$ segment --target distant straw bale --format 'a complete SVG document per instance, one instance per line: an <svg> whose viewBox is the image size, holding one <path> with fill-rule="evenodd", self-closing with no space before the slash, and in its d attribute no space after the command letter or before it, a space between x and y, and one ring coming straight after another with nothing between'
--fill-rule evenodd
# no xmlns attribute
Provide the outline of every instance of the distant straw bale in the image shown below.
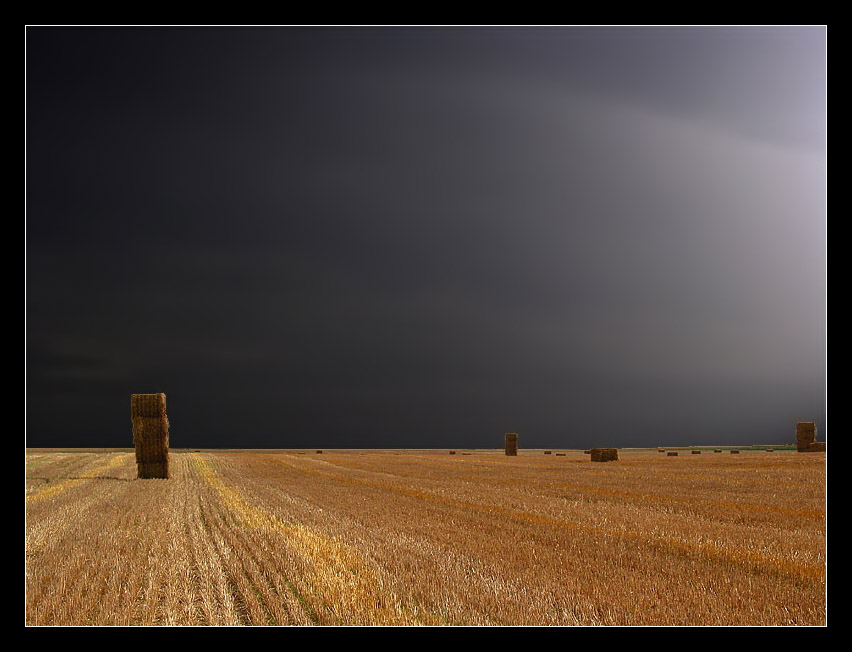
<svg viewBox="0 0 852 652"><path fill-rule="evenodd" d="M691 454L695 455L697 454L701 454L702 451L698 450L693 450L692 449Z"/></svg>
<svg viewBox="0 0 852 652"><path fill-rule="evenodd" d="M552 452L548 450L547 450L543 452L545 453L543 454L547 455L551 455Z"/></svg>
<svg viewBox="0 0 852 652"><path fill-rule="evenodd" d="M765 448L766 452L774 452L774 449L768 449L770 448L766 449Z"/></svg>
<svg viewBox="0 0 852 652"><path fill-rule="evenodd" d="M505 455L510 456L517 456L518 452L518 433L505 433Z"/></svg>
<svg viewBox="0 0 852 652"><path fill-rule="evenodd" d="M738 450L731 450L730 453L733 454L738 454L741 452Z"/></svg>
<svg viewBox="0 0 852 652"><path fill-rule="evenodd" d="M825 442L816 442L817 430L814 422L799 422L797 425L796 435L798 452L826 452Z"/></svg>
<svg viewBox="0 0 852 652"><path fill-rule="evenodd" d="M723 451L720 449L714 449L713 452L716 453L720 453Z"/></svg>
<svg viewBox="0 0 852 652"><path fill-rule="evenodd" d="M449 455L456 455L456 451L449 451Z"/></svg>
<svg viewBox="0 0 852 652"><path fill-rule="evenodd" d="M816 428L815 422L798 422L796 429L797 439L805 439L812 440L816 438L817 429Z"/></svg>
<svg viewBox="0 0 852 652"><path fill-rule="evenodd" d="M678 456L678 452L674 451L669 451L668 453L667 451L667 456Z"/></svg>
<svg viewBox="0 0 852 652"><path fill-rule="evenodd" d="M663 453L661 452L666 452L666 449L664 448L659 448L658 447L657 452Z"/></svg>
<svg viewBox="0 0 852 652"><path fill-rule="evenodd" d="M583 450L584 454L591 455L592 451L591 449Z"/></svg>
<svg viewBox="0 0 852 652"><path fill-rule="evenodd" d="M316 450L316 454L321 454L324 452L321 450Z"/></svg>
<svg viewBox="0 0 852 652"><path fill-rule="evenodd" d="M556 453L556 456L566 456L566 453Z"/></svg>
<svg viewBox="0 0 852 652"><path fill-rule="evenodd" d="M137 478L151 478L169 479L169 424L166 412L166 398L164 393L156 394L131 394L131 418L137 466Z"/></svg>
<svg viewBox="0 0 852 652"><path fill-rule="evenodd" d="M592 462L600 462L617 461L618 457L617 448L593 448L590 453Z"/></svg>
<svg viewBox="0 0 852 652"><path fill-rule="evenodd" d="M802 452L808 452L809 446L816 441L816 426L814 422L798 422L796 428L797 451Z"/></svg>

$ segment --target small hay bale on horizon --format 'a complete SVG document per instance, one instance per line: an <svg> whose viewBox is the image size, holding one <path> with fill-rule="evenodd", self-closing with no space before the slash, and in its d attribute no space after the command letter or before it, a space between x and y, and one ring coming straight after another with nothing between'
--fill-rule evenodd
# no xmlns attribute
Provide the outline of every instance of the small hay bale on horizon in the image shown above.
<svg viewBox="0 0 852 652"><path fill-rule="evenodd" d="M817 431L816 426L814 422L799 422L796 426L796 432L797 450L800 452L808 452L809 446L816 441Z"/></svg>
<svg viewBox="0 0 852 652"><path fill-rule="evenodd" d="M826 452L826 442L816 442L817 430L815 422L799 422L797 425L796 435L798 452Z"/></svg>
<svg viewBox="0 0 852 652"><path fill-rule="evenodd" d="M543 452L545 453L543 454L547 455L551 455L552 453L551 451L547 450Z"/></svg>
<svg viewBox="0 0 852 652"><path fill-rule="evenodd" d="M730 454L738 454L741 452L738 450L734 449L730 451Z"/></svg>
<svg viewBox="0 0 852 652"><path fill-rule="evenodd" d="M617 448L593 448L590 452L592 462L600 462L617 461L618 457Z"/></svg>
<svg viewBox="0 0 852 652"><path fill-rule="evenodd" d="M669 451L668 453L667 451L667 456L678 456L678 452L674 451Z"/></svg>
<svg viewBox="0 0 852 652"><path fill-rule="evenodd" d="M701 454L702 451L698 450L695 450L691 451L691 454L695 455L697 454Z"/></svg>
<svg viewBox="0 0 852 652"><path fill-rule="evenodd" d="M518 452L518 433L505 433L505 456L517 456Z"/></svg>

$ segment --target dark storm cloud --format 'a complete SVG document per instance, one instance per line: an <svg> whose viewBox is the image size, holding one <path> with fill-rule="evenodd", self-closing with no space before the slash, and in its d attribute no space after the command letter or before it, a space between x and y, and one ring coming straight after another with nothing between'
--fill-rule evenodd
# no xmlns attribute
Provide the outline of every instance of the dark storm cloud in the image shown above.
<svg viewBox="0 0 852 652"><path fill-rule="evenodd" d="M525 433L525 445L588 446L603 438L616 445L785 441L794 420L822 419L825 333L824 31L819 29L707 30L66 30L28 30L28 444L127 444L127 393L166 390L177 446L386 446L497 445L506 429Z"/></svg>

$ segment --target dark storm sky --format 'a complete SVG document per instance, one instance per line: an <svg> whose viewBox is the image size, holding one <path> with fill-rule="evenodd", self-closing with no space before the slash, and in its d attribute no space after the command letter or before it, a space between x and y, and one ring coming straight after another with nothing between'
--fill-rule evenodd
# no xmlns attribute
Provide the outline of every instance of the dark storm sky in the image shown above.
<svg viewBox="0 0 852 652"><path fill-rule="evenodd" d="M519 432L521 448L793 442L795 421L815 419L825 435L826 69L824 28L551 29L131 29L27 29L27 444L31 446L131 446L129 394L166 392L173 447L500 447L506 431Z"/></svg>

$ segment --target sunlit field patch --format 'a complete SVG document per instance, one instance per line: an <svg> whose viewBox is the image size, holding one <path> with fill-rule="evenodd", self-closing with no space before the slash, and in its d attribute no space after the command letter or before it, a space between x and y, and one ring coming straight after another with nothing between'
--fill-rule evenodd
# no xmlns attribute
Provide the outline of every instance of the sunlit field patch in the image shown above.
<svg viewBox="0 0 852 652"><path fill-rule="evenodd" d="M291 624L466 625L825 624L825 454L767 454L763 451L670 458L655 451L619 451L619 461L595 465L579 450L558 457L522 450L516 458L481 450L451 457L444 451L297 451L173 452L171 480L136 480L133 455L118 452L30 453L27 466L27 623L32 624Z"/></svg>

